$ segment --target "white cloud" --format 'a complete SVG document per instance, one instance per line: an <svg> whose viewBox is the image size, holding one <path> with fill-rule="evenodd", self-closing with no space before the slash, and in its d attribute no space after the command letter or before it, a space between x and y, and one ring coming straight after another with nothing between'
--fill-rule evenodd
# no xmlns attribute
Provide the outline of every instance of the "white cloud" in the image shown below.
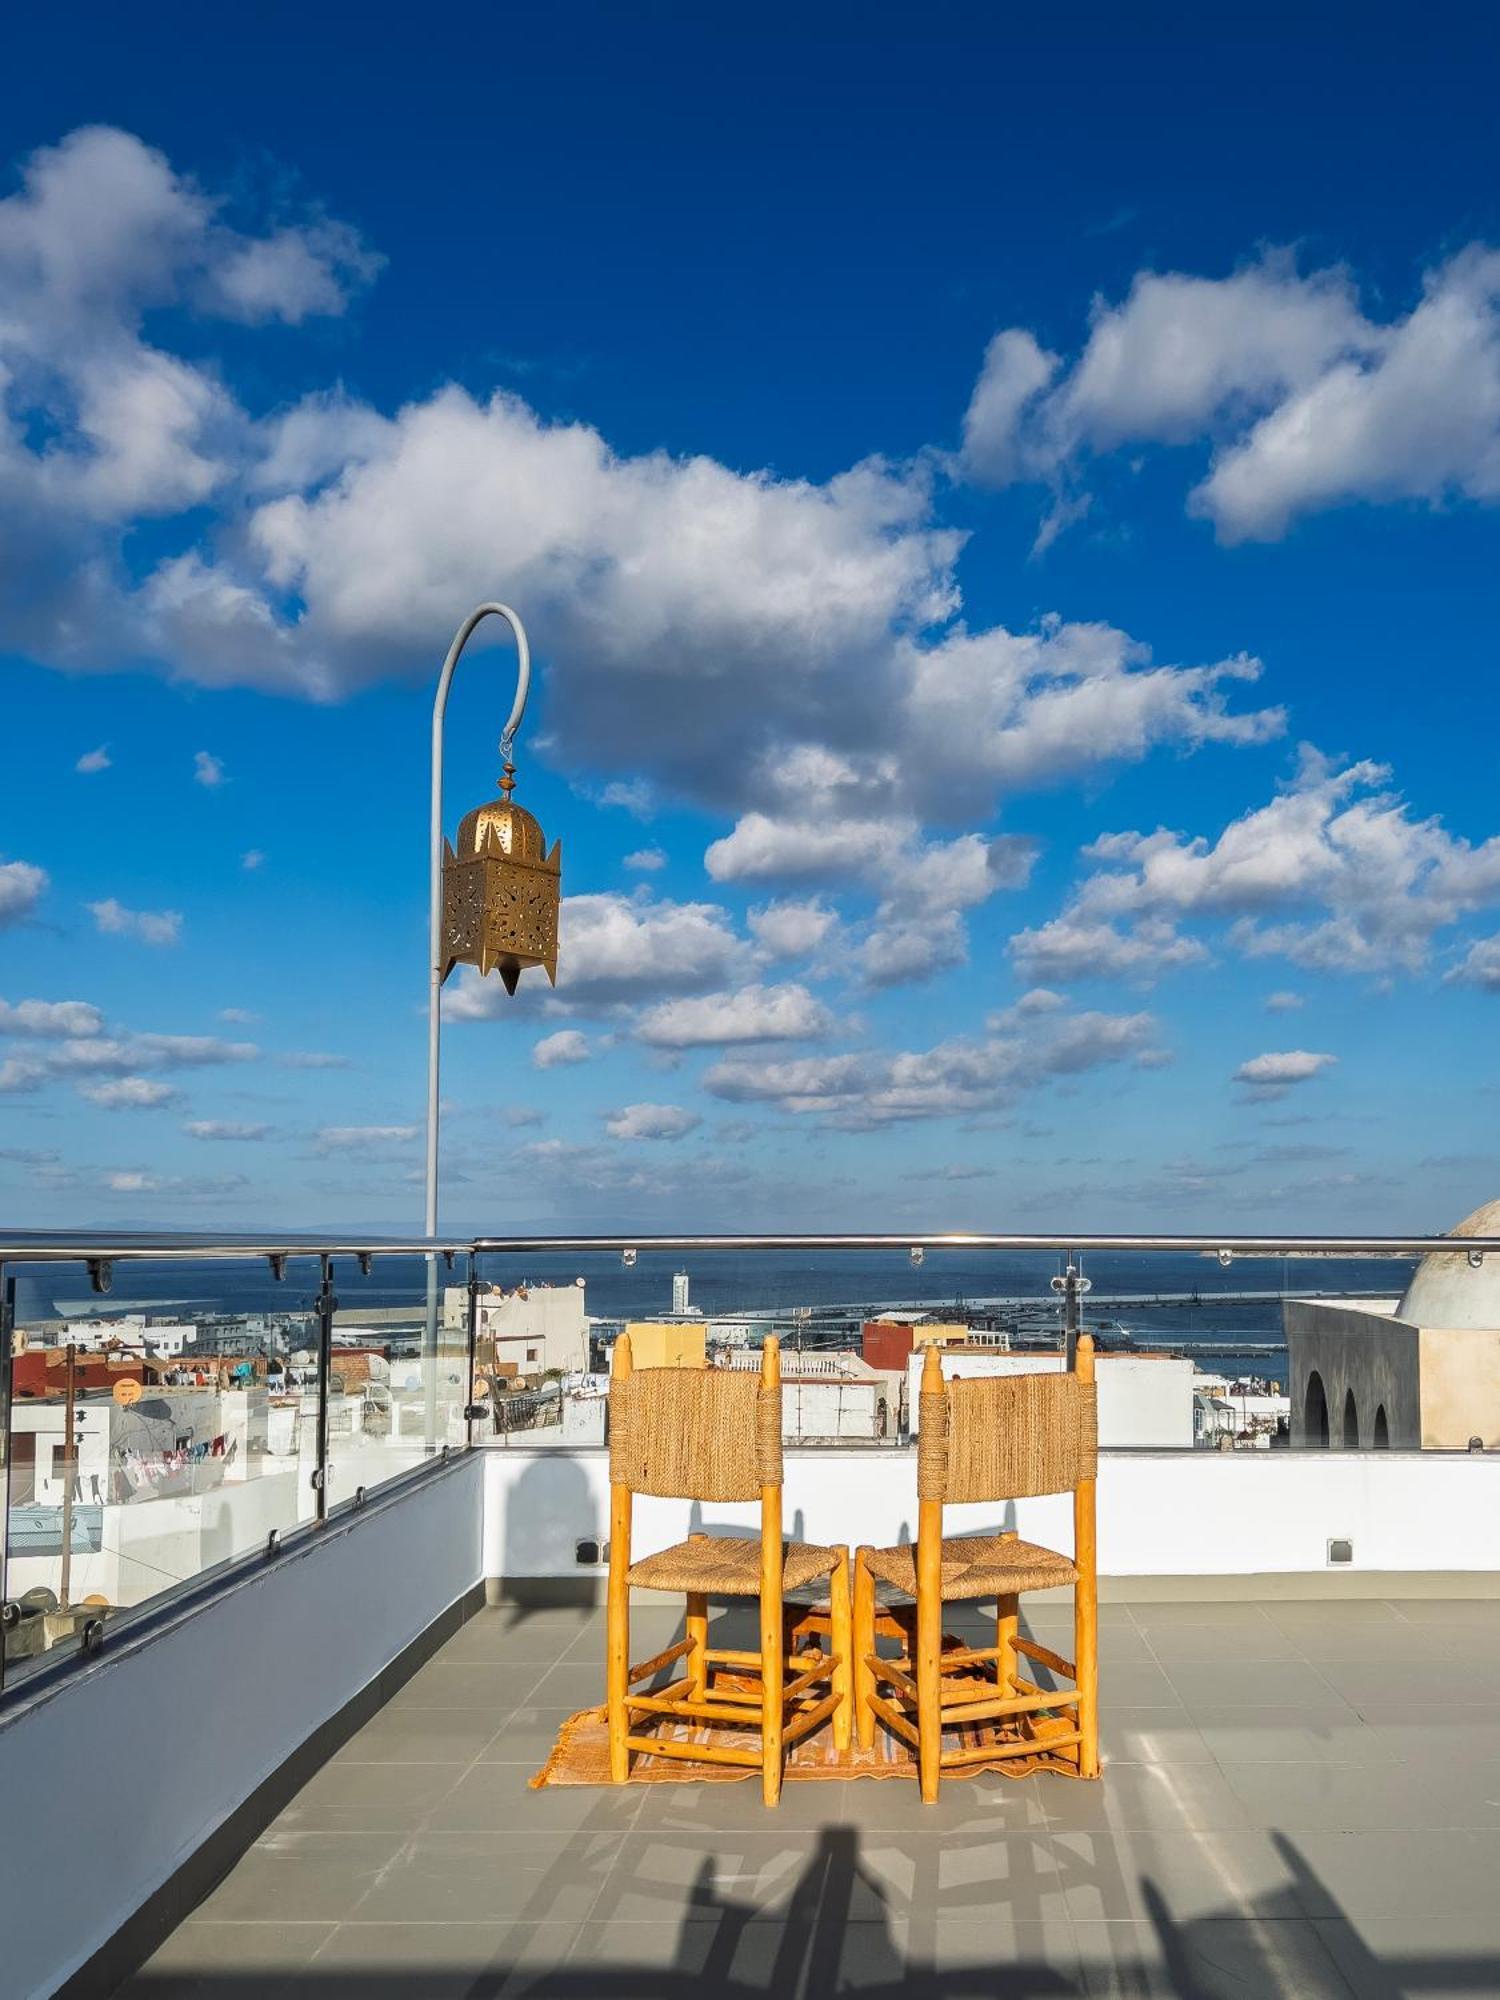
<svg viewBox="0 0 1500 2000"><path fill-rule="evenodd" d="M49 879L43 868L22 861L0 862L0 927L29 918L49 884Z"/></svg>
<svg viewBox="0 0 1500 2000"><path fill-rule="evenodd" d="M622 866L640 872L657 872L666 866L668 858L664 850L658 847L652 847L634 851L624 856Z"/></svg>
<svg viewBox="0 0 1500 2000"><path fill-rule="evenodd" d="M1500 934L1475 939L1471 941L1461 961L1445 975L1446 982L1474 985L1488 991L1500 991Z"/></svg>
<svg viewBox="0 0 1500 2000"><path fill-rule="evenodd" d="M170 911L152 912L131 910L112 897L85 905L93 916L99 933L133 937L152 946L170 946L180 942L183 919L180 912Z"/></svg>
<svg viewBox="0 0 1500 2000"><path fill-rule="evenodd" d="M1381 321L1365 316L1348 272L1331 268L1301 275L1286 253L1274 253L1222 279L1143 271L1121 304L1096 303L1087 344L1066 370L1022 329L1007 330L991 342L965 423L963 460L972 478L998 485L1026 479L1056 482L1075 476L1084 456L1136 444L1215 443L1212 467L1191 496L1192 510L1212 519L1223 541L1278 538L1298 515L1348 502L1443 501L1454 495L1488 503L1500 495L1500 252L1475 243L1426 274L1412 310Z"/></svg>
<svg viewBox="0 0 1500 2000"><path fill-rule="evenodd" d="M241 868L248 872L257 872L263 865L266 858L264 852L258 849L250 849L243 853L241 859Z"/></svg>
<svg viewBox="0 0 1500 2000"><path fill-rule="evenodd" d="M1438 818L1418 819L1390 788L1387 768L1367 761L1340 767L1304 747L1297 775L1273 800L1229 823L1215 840L1162 830L1104 835L1084 851L1097 870L1085 878L1059 922L1064 926L1132 919L1170 925L1190 918L1230 920L1227 942L1249 957L1279 955L1314 969L1390 974L1425 965L1435 933L1473 911L1500 902L1500 836L1476 845L1448 833Z"/></svg>
<svg viewBox="0 0 1500 2000"><path fill-rule="evenodd" d="M606 1130L610 1137L623 1141L660 1140L676 1140L696 1129L702 1122L699 1115L675 1106L649 1103L636 1103L606 1115Z"/></svg>
<svg viewBox="0 0 1500 2000"><path fill-rule="evenodd" d="M1007 949L1028 977L1055 979L1064 983L1087 978L1124 978L1148 984L1167 972L1207 961L1209 953L1199 941L1179 934L1168 920L1146 917L1126 931L1109 922L1065 914L1013 936Z"/></svg>
<svg viewBox="0 0 1500 2000"><path fill-rule="evenodd" d="M316 1151L324 1155L347 1151L379 1153L406 1147L418 1138L419 1128L414 1125L367 1125L363 1126L324 1126L315 1131L313 1143Z"/></svg>
<svg viewBox="0 0 1500 2000"><path fill-rule="evenodd" d="M31 1058L9 1057L0 1061L0 1094L15 1094L35 1092L48 1075L43 1064Z"/></svg>
<svg viewBox="0 0 1500 2000"><path fill-rule="evenodd" d="M651 1046L676 1049L823 1038L836 1025L830 1011L801 984L778 985L752 985L723 993L676 999L662 1003L644 1013L636 1027L637 1038Z"/></svg>
<svg viewBox="0 0 1500 2000"><path fill-rule="evenodd" d="M221 759L209 751L200 749L194 755L194 782L205 788L217 788L225 782L225 768Z"/></svg>
<svg viewBox="0 0 1500 2000"><path fill-rule="evenodd" d="M599 803L604 806L620 809L643 821L651 819L655 813L657 804L652 786L644 779L637 778L628 780L615 780L605 785L599 795Z"/></svg>
<svg viewBox="0 0 1500 2000"><path fill-rule="evenodd" d="M103 1177L104 1186L112 1192L133 1193L156 1191L162 1185L158 1178L143 1170L110 1170Z"/></svg>
<svg viewBox="0 0 1500 2000"><path fill-rule="evenodd" d="M103 1016L95 1005L80 1000L48 1001L29 999L12 1004L0 998L0 1033L40 1037L83 1038L99 1034L103 1027Z"/></svg>
<svg viewBox="0 0 1500 2000"><path fill-rule="evenodd" d="M1301 994L1291 990L1281 989L1268 994L1264 1004L1267 1011L1275 1013L1293 1011L1301 1008L1305 1001Z"/></svg>
<svg viewBox="0 0 1500 2000"><path fill-rule="evenodd" d="M185 1134L199 1141L214 1142L254 1142L264 1140L271 1135L272 1127L263 1123L248 1123L210 1119L188 1120L183 1127Z"/></svg>
<svg viewBox="0 0 1500 2000"><path fill-rule="evenodd" d="M273 1059L278 1066L296 1070L320 1070L347 1069L353 1066L350 1057L341 1053L322 1051L290 1051L277 1054Z"/></svg>
<svg viewBox="0 0 1500 2000"><path fill-rule="evenodd" d="M1282 1097L1291 1086L1310 1080L1335 1063L1337 1058L1331 1054L1301 1050L1264 1053L1246 1061L1235 1070L1232 1080L1245 1086L1252 1096L1268 1099Z"/></svg>
<svg viewBox="0 0 1500 2000"><path fill-rule="evenodd" d="M1029 1089L1047 1080L1125 1061L1147 1068L1157 1060L1156 1024L1149 1014L1070 1013L1053 995L1028 996L1018 1010L996 1016L984 1038L953 1037L931 1049L886 1055L849 1052L769 1062L729 1057L706 1073L703 1086L712 1094L736 1103L766 1102L794 1115L813 1115L844 1129L860 1130L911 1120L972 1115L1010 1104Z"/></svg>
<svg viewBox="0 0 1500 2000"><path fill-rule="evenodd" d="M586 1036L578 1030L562 1030L542 1038L534 1046L532 1052L532 1065L541 1070L588 1061L592 1052Z"/></svg>
<svg viewBox="0 0 1500 2000"><path fill-rule="evenodd" d="M106 744L101 746L80 756L76 762L75 771L84 774L99 773L112 767L112 761Z"/></svg>
<svg viewBox="0 0 1500 2000"><path fill-rule="evenodd" d="M94 1104L109 1109L155 1109L176 1101L181 1093L170 1085L143 1077L127 1075L116 1079L79 1084L78 1094Z"/></svg>
<svg viewBox="0 0 1500 2000"><path fill-rule="evenodd" d="M259 1015L248 1009L237 1007L226 1007L218 1010L218 1018L227 1024L238 1024L242 1025L255 1023L260 1019Z"/></svg>
<svg viewBox="0 0 1500 2000"><path fill-rule="evenodd" d="M774 959L794 959L807 957L819 948L835 929L839 921L837 911L815 898L807 901L779 900L750 908L747 918L748 927L761 948Z"/></svg>

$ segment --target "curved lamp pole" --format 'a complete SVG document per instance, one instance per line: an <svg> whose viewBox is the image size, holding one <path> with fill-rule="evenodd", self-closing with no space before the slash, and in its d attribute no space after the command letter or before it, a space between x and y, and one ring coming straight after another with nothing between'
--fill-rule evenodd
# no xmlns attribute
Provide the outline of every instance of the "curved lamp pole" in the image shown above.
<svg viewBox="0 0 1500 2000"><path fill-rule="evenodd" d="M430 830L428 1085L426 1132L425 1234L430 1238L437 1234L438 1192L441 991L446 967L442 936L444 843L443 799L444 720L450 686L459 657L480 623L491 614L507 621L514 635L517 653L517 685L513 704L499 744L503 761L509 764L515 734L524 713L530 682L530 649L524 627L516 612L500 602L487 602L474 609L459 627L441 669L434 702L431 747L431 805Z"/></svg>

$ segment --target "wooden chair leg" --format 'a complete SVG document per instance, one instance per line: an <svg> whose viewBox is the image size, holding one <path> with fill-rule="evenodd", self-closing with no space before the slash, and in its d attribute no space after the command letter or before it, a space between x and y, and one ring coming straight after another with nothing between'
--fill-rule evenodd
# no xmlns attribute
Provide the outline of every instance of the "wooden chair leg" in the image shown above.
<svg viewBox="0 0 1500 2000"><path fill-rule="evenodd" d="M936 1803L939 1793L942 1724L940 1702L942 1601L935 1577L930 1588L922 1588L924 1580L920 1575L916 1612L917 1641L916 1656L916 1683L918 1698L919 1775L922 1803Z"/></svg>
<svg viewBox="0 0 1500 2000"><path fill-rule="evenodd" d="M692 1649L685 1659L685 1674L690 1690L690 1698L703 1699L707 1694L708 1665L706 1657L708 1629L707 1596L702 1593L688 1593L686 1599L685 1636Z"/></svg>
<svg viewBox="0 0 1500 2000"><path fill-rule="evenodd" d="M624 1562L611 1561L607 1602L607 1705L611 1782L624 1784L629 1777L630 1753L626 1740L629 1732L629 1720L627 1707L629 1659L629 1588Z"/></svg>
<svg viewBox="0 0 1500 2000"><path fill-rule="evenodd" d="M833 1654L832 1689L839 1697L832 1719L833 1740L837 1752L848 1753L853 1733L853 1640L849 1558L847 1548L842 1548L830 1581L831 1628L830 1647Z"/></svg>
<svg viewBox="0 0 1500 2000"><path fill-rule="evenodd" d="M875 1739L876 1718L870 1702L875 1690L873 1675L866 1663L875 1650L875 1579L868 1565L866 1547L860 1547L855 1555L853 1584L852 1633L854 1716L858 1745L863 1750L873 1749Z"/></svg>
<svg viewBox="0 0 1500 2000"><path fill-rule="evenodd" d="M996 1632L996 1673L997 1691L1002 1694L1014 1693L1016 1673L1016 1659L1015 1642L1018 1631L1018 1597L1014 1594L1000 1596L997 1603Z"/></svg>
<svg viewBox="0 0 1500 2000"><path fill-rule="evenodd" d="M1091 1572L1080 1575L1075 1591L1075 1649L1076 1685L1080 1696L1077 1709L1080 1742L1078 1746L1079 1775L1084 1778L1098 1778L1101 1770L1099 1749L1097 1580Z"/></svg>

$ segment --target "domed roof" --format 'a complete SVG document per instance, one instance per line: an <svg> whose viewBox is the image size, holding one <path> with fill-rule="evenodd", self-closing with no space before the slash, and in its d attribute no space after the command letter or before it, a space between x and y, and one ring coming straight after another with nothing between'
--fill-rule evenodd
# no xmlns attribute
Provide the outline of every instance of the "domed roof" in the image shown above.
<svg viewBox="0 0 1500 2000"><path fill-rule="evenodd" d="M507 798L502 797L488 802L465 815L459 826L456 845L456 858L462 862L488 851L505 858L537 862L545 860L545 842L542 829L533 815Z"/></svg>
<svg viewBox="0 0 1500 2000"><path fill-rule="evenodd" d="M1488 1253L1477 1266L1470 1265L1467 1252L1431 1252L1420 1260L1398 1308L1396 1317L1409 1323L1426 1327L1500 1331L1500 1253ZM1453 1238L1500 1237L1500 1199L1483 1204L1448 1233Z"/></svg>

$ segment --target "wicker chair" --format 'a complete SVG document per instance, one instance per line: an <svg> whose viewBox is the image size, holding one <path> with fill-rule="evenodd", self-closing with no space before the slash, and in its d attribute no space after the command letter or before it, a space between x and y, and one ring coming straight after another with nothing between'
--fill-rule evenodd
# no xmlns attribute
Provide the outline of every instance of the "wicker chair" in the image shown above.
<svg viewBox="0 0 1500 2000"><path fill-rule="evenodd" d="M831 1717L836 1746L847 1750L852 1737L852 1641L848 1550L782 1541L781 1386L778 1342L766 1340L760 1370L655 1367L633 1372L628 1335L614 1345L610 1407L611 1516L607 1627L607 1681L611 1778L618 1784L627 1780L633 1752L761 1769L765 1803L779 1799L785 1751ZM760 1501L759 1538L697 1536L636 1561L631 1560L632 1500L635 1493L719 1503ZM629 1662L629 1606L632 1587L681 1592L686 1596L686 1638L642 1664ZM827 1577L832 1631L828 1650L787 1654L783 1618L785 1596ZM760 1646L755 1652L709 1648L707 1600L712 1596L759 1599ZM634 1717L728 1725L759 1734L759 1744L682 1742L665 1735L632 1733ZM630 1690L681 1658L685 1677L653 1693Z"/></svg>
<svg viewBox="0 0 1500 2000"><path fill-rule="evenodd" d="M1017 1756L1040 1755L1048 1766L1088 1779L1099 1776L1097 1691L1096 1398L1092 1339L1080 1337L1074 1371L945 1381L937 1348L928 1348L922 1375L917 1478L919 1511L916 1546L857 1549L853 1604L857 1731L862 1748L871 1748L879 1720L916 1749L923 1802L937 1800L941 1771L997 1759L996 1735L943 1750L943 1729L984 1722L1013 1724ZM1069 1490L1074 1494L1074 1557L1005 1535L943 1539L943 1504L1008 1500ZM1018 1599L1026 1591L1071 1584L1074 1590L1075 1638L1073 1662L1018 1634ZM942 1648L943 1603L989 1598L997 1603L994 1647ZM880 1657L874 1647L876 1581L915 1600L915 1618L906 1607L906 1647L899 1661ZM1074 1683L1069 1690L1042 1690L1018 1671L1018 1658L1033 1660Z"/></svg>

